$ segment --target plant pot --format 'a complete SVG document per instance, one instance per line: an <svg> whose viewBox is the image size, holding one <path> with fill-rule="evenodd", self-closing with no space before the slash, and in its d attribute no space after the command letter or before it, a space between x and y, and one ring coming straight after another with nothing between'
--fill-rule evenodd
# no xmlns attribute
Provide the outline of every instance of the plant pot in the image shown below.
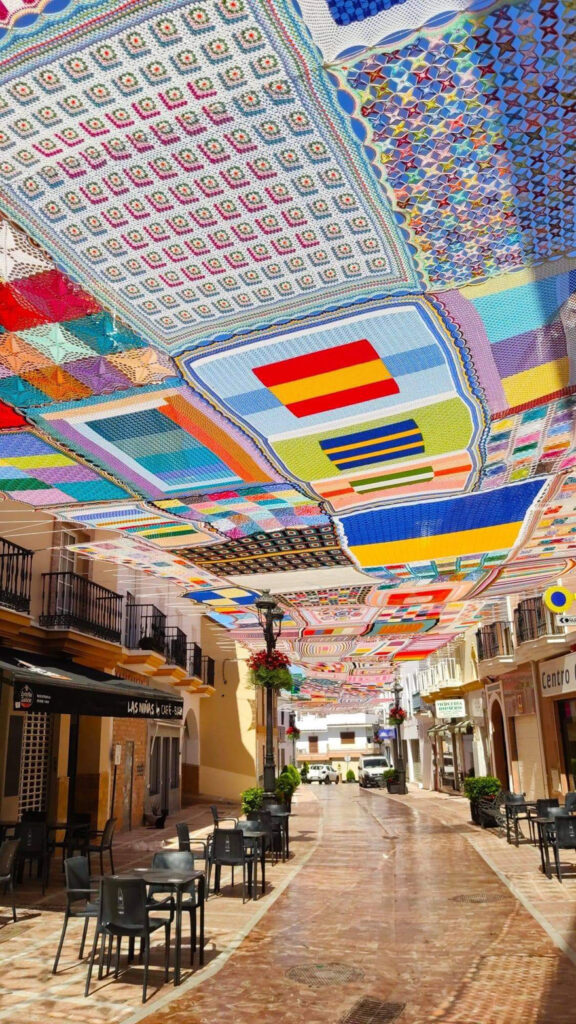
<svg viewBox="0 0 576 1024"><path fill-rule="evenodd" d="M253 811L251 812L247 812L246 815L246 819L249 821L258 821L259 819L259 813L261 813L257 811Z"/></svg>
<svg viewBox="0 0 576 1024"><path fill-rule="evenodd" d="M470 813L472 822L477 825L481 825L482 823L480 812L480 804L479 799L469 800L470 808Z"/></svg>

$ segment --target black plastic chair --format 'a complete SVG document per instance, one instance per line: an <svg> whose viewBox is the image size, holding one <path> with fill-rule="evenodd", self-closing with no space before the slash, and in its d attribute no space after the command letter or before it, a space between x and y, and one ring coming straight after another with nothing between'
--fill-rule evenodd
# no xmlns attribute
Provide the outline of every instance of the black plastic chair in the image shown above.
<svg viewBox="0 0 576 1024"><path fill-rule="evenodd" d="M116 958L114 976L118 977L119 973L121 946L122 938L127 937L132 943L136 938L140 938L144 954L144 968L142 1002L145 1003L147 992L151 934L160 928L165 928L165 980L168 979L170 947L170 933L172 914L169 919L150 917L151 908L147 897L146 884L143 879L124 879L112 877L104 877L100 884L100 909L89 962L84 996L89 995L89 988L99 940L100 950L99 977L102 977L106 938L117 939ZM158 904L156 909L162 908L164 903L168 905L172 901L168 900Z"/></svg>
<svg viewBox="0 0 576 1024"><path fill-rule="evenodd" d="M506 825L506 836L508 844L512 842L511 835L513 827L515 845L518 846L521 833L520 826L521 821L530 822L530 810L524 793L507 793L505 799ZM529 823L530 832L531 834L531 827Z"/></svg>
<svg viewBox="0 0 576 1024"><path fill-rule="evenodd" d="M211 843L211 836L205 840L194 837L191 837L188 824L184 822L176 823L176 829L179 846L179 851L192 851L195 858L204 860L206 869L208 865L209 852ZM198 849L191 849L195 847Z"/></svg>
<svg viewBox="0 0 576 1024"><path fill-rule="evenodd" d="M34 822L35 823L47 823L47 811L23 811L21 817L21 822L26 823Z"/></svg>
<svg viewBox="0 0 576 1024"><path fill-rule="evenodd" d="M64 831L64 835L61 840L51 839L49 843L52 855L58 849L62 849L62 868L64 871L64 859L73 857L76 852L82 855L86 855L86 849L89 843L91 815L88 813L75 813L71 817Z"/></svg>
<svg viewBox="0 0 576 1024"><path fill-rule="evenodd" d="M114 874L114 868L112 846L113 839L116 823L116 818L110 818L106 821L104 829L90 833L90 838L99 838L100 842L96 843L89 841L86 850L88 859L89 873L91 872L90 861L90 853L98 853L100 858L100 873L104 876L104 862L103 855L105 851L109 852L110 861L112 874Z"/></svg>
<svg viewBox="0 0 576 1024"><path fill-rule="evenodd" d="M564 806L567 813L573 813L576 809L576 792L570 792L566 794Z"/></svg>
<svg viewBox="0 0 576 1024"><path fill-rule="evenodd" d="M273 863L277 863L278 857L278 853L283 851L283 841L282 830L278 819L274 820L271 810L259 811L258 819L260 826L267 834L267 849L271 851Z"/></svg>
<svg viewBox="0 0 576 1024"><path fill-rule="evenodd" d="M559 808L559 801L555 798L536 800L535 810L529 812L529 824L532 841L536 842L538 838L536 832L534 819L550 817L550 811Z"/></svg>
<svg viewBox="0 0 576 1024"><path fill-rule="evenodd" d="M195 866L194 854L189 851L166 850L154 853L152 863L152 869L169 869L175 871L184 871L193 870ZM183 890L181 910L190 913L190 962L192 966L197 943L196 911L201 906L197 883L193 882ZM160 884L151 884L148 890L148 894L150 901L150 909L154 909L154 902L150 897L172 893L171 887ZM176 902L172 896L170 897L171 911L175 910Z"/></svg>
<svg viewBox="0 0 576 1024"><path fill-rule="evenodd" d="M0 846L0 884L3 884L5 896L9 890L12 897L12 915L14 923L17 920L14 893L14 873L17 853L20 843L20 839L5 840Z"/></svg>
<svg viewBox="0 0 576 1024"><path fill-rule="evenodd" d="M37 872L42 884L42 894L44 895L48 879L50 858L51 851L49 846L47 825L43 822L21 822L17 827L16 833L21 842L17 853L18 875L19 880L22 879L25 862L29 861L29 878L32 873L32 863L37 862Z"/></svg>
<svg viewBox="0 0 576 1024"><path fill-rule="evenodd" d="M272 815L272 822L275 838L279 837L282 860L284 861L288 858L289 852L289 847L288 818L286 817L287 805L283 804L269 804L266 809Z"/></svg>
<svg viewBox="0 0 576 1024"><path fill-rule="evenodd" d="M555 864L558 880L562 882L561 868L559 850L570 849L576 851L576 819L564 813L555 816L554 831L549 833L545 847L546 857L546 874L550 879L551 873L549 854L550 846L554 850Z"/></svg>
<svg viewBox="0 0 576 1024"><path fill-rule="evenodd" d="M249 869L248 884L251 884L253 857L248 855L245 847L243 832L238 829L221 829L217 828L214 834L208 868L207 893L209 893L212 868L215 867L215 883L214 892L220 892L221 866L229 866L232 870L232 886L234 886L234 867L242 867L242 889L243 903L246 899L247 885L247 868Z"/></svg>
<svg viewBox="0 0 576 1024"><path fill-rule="evenodd" d="M81 856L64 859L64 866L66 885L66 906L61 934L53 967L51 972L56 973L65 937L69 918L79 918L84 920L84 925L78 959L82 959L90 919L97 919L99 911L98 898L98 888L90 885L90 880L88 862L86 857ZM90 900L93 895L96 899Z"/></svg>
<svg viewBox="0 0 576 1024"><path fill-rule="evenodd" d="M235 827L238 823L238 818L230 816L221 817L218 809L216 805L211 805L210 808L213 817L213 821L216 829L218 829L220 824L225 821L230 821L234 822Z"/></svg>

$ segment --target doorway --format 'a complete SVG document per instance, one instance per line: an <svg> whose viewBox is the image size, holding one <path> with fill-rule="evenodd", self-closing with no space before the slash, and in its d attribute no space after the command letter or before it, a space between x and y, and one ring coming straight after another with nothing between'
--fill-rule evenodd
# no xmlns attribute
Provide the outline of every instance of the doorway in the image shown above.
<svg viewBox="0 0 576 1024"><path fill-rule="evenodd" d="M501 706L498 700L494 700L490 711L493 768L495 774L504 789L509 789L509 773L508 760L503 715Z"/></svg>

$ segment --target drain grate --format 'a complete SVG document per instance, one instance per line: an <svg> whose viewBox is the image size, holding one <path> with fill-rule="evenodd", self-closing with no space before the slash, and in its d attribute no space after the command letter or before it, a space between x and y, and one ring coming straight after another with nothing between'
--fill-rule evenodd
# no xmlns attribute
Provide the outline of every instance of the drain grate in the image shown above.
<svg viewBox="0 0 576 1024"><path fill-rule="evenodd" d="M482 893L478 894L459 894L450 898L450 902L455 902L461 904L484 904L496 902L503 902L509 899L508 894L491 894Z"/></svg>
<svg viewBox="0 0 576 1024"><path fill-rule="evenodd" d="M326 987L345 984L363 979L363 972L344 963L333 962L324 964L308 964L296 966L289 969L286 974L289 979L315 988Z"/></svg>
<svg viewBox="0 0 576 1024"><path fill-rule="evenodd" d="M385 1002L372 998L363 998L356 1003L345 1017L341 1019L341 1024L390 1024L398 1019L403 1012L406 1004Z"/></svg>

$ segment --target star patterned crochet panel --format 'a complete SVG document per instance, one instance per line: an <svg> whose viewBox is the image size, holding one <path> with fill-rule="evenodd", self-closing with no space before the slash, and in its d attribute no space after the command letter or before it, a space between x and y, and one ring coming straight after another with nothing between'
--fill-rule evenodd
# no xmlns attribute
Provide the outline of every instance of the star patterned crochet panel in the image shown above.
<svg viewBox="0 0 576 1024"><path fill-rule="evenodd" d="M34 232L78 280L155 343L173 348L328 305L332 299L353 301L366 295L420 289L409 249L356 140L339 111L325 77L305 72L314 52L287 1L275 6L238 0L172 3L163 16L150 0L117 7L110 2L99 6L97 29L74 18L66 28L66 47L57 40L57 18L44 19L28 48L6 43L0 102L0 202Z"/></svg>
<svg viewBox="0 0 576 1024"><path fill-rule="evenodd" d="M329 567L341 565L350 566L350 560L341 547L335 528L331 523L321 527L276 531L272 533L257 533L239 540L231 540L208 548L195 550L192 556L195 563L203 569L214 573L228 576L304 569Z"/></svg>
<svg viewBox="0 0 576 1024"><path fill-rule="evenodd" d="M351 66L344 63L335 78L342 89L353 92L357 116L369 133L368 140L412 232L433 287L462 283L562 255L574 254L576 247L576 187L570 170L576 149L576 107L574 97L576 10L570 0L525 0L478 14L462 16L446 30L417 35L396 49L376 50Z"/></svg>

